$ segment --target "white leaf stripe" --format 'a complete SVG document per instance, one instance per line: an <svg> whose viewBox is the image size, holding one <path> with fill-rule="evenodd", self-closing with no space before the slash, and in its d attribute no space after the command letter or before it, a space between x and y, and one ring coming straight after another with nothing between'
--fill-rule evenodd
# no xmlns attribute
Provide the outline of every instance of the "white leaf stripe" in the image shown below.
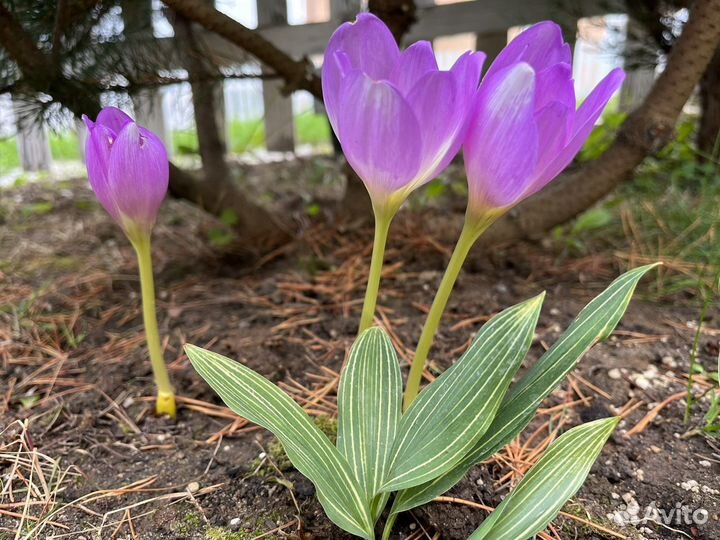
<svg viewBox="0 0 720 540"><path fill-rule="evenodd" d="M365 490L366 499L371 506L371 514L375 520L384 506L387 496L383 496L373 504L384 480L401 413L402 387L398 358L389 338L381 328L371 328L364 332L353 346L346 366L341 377L338 393L338 449L348 460Z"/></svg>
<svg viewBox="0 0 720 540"><path fill-rule="evenodd" d="M188 344L186 351L194 367L213 388L231 409L251 421L272 431L282 443L290 459L297 469L316 485L319 498L328 515L337 525L351 533L369 539L374 537L368 506L349 465L328 439L312 422L305 412L288 396L277 387L250 369L220 355Z"/></svg>
<svg viewBox="0 0 720 540"><path fill-rule="evenodd" d="M557 514L565 503L581 486L605 443L617 424L620 418L611 418L588 423L570 430L556 441L491 516L468 540L526 540L544 529ZM551 490L552 497L547 496Z"/></svg>
<svg viewBox="0 0 720 540"><path fill-rule="evenodd" d="M518 420L525 418L525 424L531 420L535 410L552 390L563 381L579 360L597 341L607 337L617 324L626 310L637 283L644 274L657 265L653 264L637 268L618 277L608 288L585 307L568 329L551 348L534 364L517 384L511 387L490 430L490 437L486 442L478 444L468 457L476 463L491 455L509 441L516 433L514 426ZM522 399L529 394L529 399Z"/></svg>
<svg viewBox="0 0 720 540"><path fill-rule="evenodd" d="M620 276L582 310L568 329L523 378L519 383L512 386L505 397L497 415L491 426L469 454L453 469L432 481L400 492L393 503L393 512L405 511L426 503L445 492L458 482L472 466L492 455L520 432L532 419L539 404L575 366L577 362L593 344L611 331L619 321L626 309L636 285L645 273L657 265L653 264L634 269ZM529 399L525 396L527 390L533 390Z"/></svg>
<svg viewBox="0 0 720 540"><path fill-rule="evenodd" d="M469 349L462 358L422 392L401 420L400 431L396 440L390 476L383 489L387 491L409 487L432 479L453 467L468 451L488 427L513 376L529 348L544 294L506 310L485 324Z"/></svg>

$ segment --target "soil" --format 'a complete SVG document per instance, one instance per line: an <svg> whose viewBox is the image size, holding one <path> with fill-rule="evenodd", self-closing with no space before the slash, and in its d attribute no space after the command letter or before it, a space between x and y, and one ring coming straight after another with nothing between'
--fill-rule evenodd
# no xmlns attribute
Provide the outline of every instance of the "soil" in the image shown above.
<svg viewBox="0 0 720 540"><path fill-rule="evenodd" d="M325 519L311 483L287 465L271 434L235 420L192 368L182 351L183 343L195 343L234 358L305 397L332 379L355 335L370 250L372 228L357 224L332 225L303 213L304 201L293 201L299 239L281 253L258 262L236 259L230 245L212 247L207 236L223 225L181 202L168 201L154 235L159 317L171 374L181 401L177 422L151 415L153 388L144 346L134 257L130 246L81 181L49 185L35 184L0 193L0 406L3 448L0 452L0 538L13 538L18 527L33 538L137 538L148 539L351 538ZM709 403L709 378L698 376L694 393L699 396L687 426L683 421L685 398L672 399L640 434L625 436L654 407L685 389L700 302L689 291L654 299L642 285L613 337L589 351L572 377L549 398L543 409L568 404L560 416L566 427L616 413L635 405L605 448L586 483L564 510L603 527L588 526L569 518L558 518L547 534L557 539L669 538L720 539L720 442L697 432ZM570 258L550 242L475 253L459 280L432 354L431 368L438 373L453 363L485 318L544 289L548 294L527 365L531 365L586 303L629 265L608 251ZM462 215L438 208L402 212L393 226L379 305L381 322L390 329L403 360L416 340ZM401 517L392 538L467 539L488 513L463 503L435 502ZM508 494L509 451L473 470L448 496L494 507ZM710 373L716 366L720 313L711 310L699 342L698 362ZM621 522L626 512L642 517L651 503L666 511L677 510L668 524ZM311 407L313 414L332 415L333 392ZM37 505L23 506L26 479L34 477ZM549 417L540 414L525 436L542 427ZM694 523L684 523L678 505L698 517ZM30 461L45 463L43 482ZM29 461L17 461L21 446Z"/></svg>

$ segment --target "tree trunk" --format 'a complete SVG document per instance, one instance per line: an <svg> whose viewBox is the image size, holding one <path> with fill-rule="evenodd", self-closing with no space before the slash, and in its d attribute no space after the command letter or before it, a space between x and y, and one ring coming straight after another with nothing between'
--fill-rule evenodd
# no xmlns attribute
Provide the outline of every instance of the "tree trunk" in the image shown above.
<svg viewBox="0 0 720 540"><path fill-rule="evenodd" d="M192 97L200 157L204 176L202 182L189 186L190 177L184 179L180 186L177 181L171 187L171 193L192 200L216 215L228 210L234 211L237 219L237 227L242 231L243 247L251 251L265 252L289 240L289 236L266 210L248 201L233 184L231 171L226 161L226 144L223 124L218 114L224 104L217 101L223 95L217 91L218 82L211 81L213 73L217 68L209 63L190 21L178 16L174 25L177 35L187 48L185 52L186 66L191 83Z"/></svg>
<svg viewBox="0 0 720 540"><path fill-rule="evenodd" d="M521 239L536 239L555 226L565 223L596 203L629 178L635 168L644 158L665 146L672 136L677 119L710 62L720 43L720 0L697 0L682 33L671 54L666 68L641 106L628 117L610 148L599 158L567 172L542 191L526 201L495 224L482 238L483 245L511 242Z"/></svg>
<svg viewBox="0 0 720 540"><path fill-rule="evenodd" d="M416 14L417 10L414 0L369 0L368 5L369 11L379 17L388 27L392 33L397 43L401 45L405 35L410 30L411 26L417 22L417 18Z"/></svg>
<svg viewBox="0 0 720 540"><path fill-rule="evenodd" d="M705 157L718 161L720 157L720 46L716 51L702 78L700 85L701 114L697 140L698 147Z"/></svg>

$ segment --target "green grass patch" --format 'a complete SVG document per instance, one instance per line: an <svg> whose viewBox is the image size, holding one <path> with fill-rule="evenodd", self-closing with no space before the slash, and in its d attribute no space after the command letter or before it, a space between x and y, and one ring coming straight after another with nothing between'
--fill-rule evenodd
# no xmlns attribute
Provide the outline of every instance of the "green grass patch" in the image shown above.
<svg viewBox="0 0 720 540"><path fill-rule="evenodd" d="M49 140L52 156L54 160L60 161L79 160L80 158L80 149L77 134L73 131L67 131L69 132L57 133L51 133L49 136Z"/></svg>
<svg viewBox="0 0 720 540"><path fill-rule="evenodd" d="M265 143L265 129L263 120L261 119L245 121L236 120L231 121L228 128L229 136L228 144L231 152L238 154L262 148ZM301 145L307 144L315 147L330 144L330 127L324 114L305 113L296 117L294 121L296 142ZM172 133L172 146L174 154L191 155L199 153L197 135L194 130L177 130Z"/></svg>
<svg viewBox="0 0 720 540"><path fill-rule="evenodd" d="M74 131L68 131L60 133L50 132L48 137L52 158L56 161L80 160L80 152L79 143L77 135ZM17 146L17 138L14 136L0 139L0 173L8 172L21 166L19 152Z"/></svg>
<svg viewBox="0 0 720 540"><path fill-rule="evenodd" d="M16 137L10 137L8 138L0 139L0 173L14 169L20 166L20 160L17 148Z"/></svg>

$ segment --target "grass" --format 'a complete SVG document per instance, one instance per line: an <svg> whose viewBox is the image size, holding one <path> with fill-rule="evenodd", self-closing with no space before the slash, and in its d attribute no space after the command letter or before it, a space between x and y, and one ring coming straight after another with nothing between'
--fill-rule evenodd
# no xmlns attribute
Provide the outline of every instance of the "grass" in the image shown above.
<svg viewBox="0 0 720 540"><path fill-rule="evenodd" d="M265 144L265 129L262 119L247 121L232 120L229 125L229 143L231 151L238 154L260 148ZM324 115L311 113L306 113L295 117L295 135L297 143L301 145L321 146L330 143L330 127ZM173 152L179 154L196 154L198 150L197 136L194 130L173 131L172 138Z"/></svg>
<svg viewBox="0 0 720 540"><path fill-rule="evenodd" d="M233 153L240 153L261 148L265 142L265 132L262 118L255 121L233 121L229 123L230 148ZM320 146L330 144L330 128L325 116L321 114L305 113L295 118L295 134L297 143L303 145ZM80 160L80 155L77 135L71 131L60 133L49 133L49 140L52 156L55 161ZM16 137L0 138L0 174L20 167L20 159L17 147ZM197 136L194 130L179 130L173 132L171 136L173 153L182 155L198 153L198 147Z"/></svg>
<svg viewBox="0 0 720 540"><path fill-rule="evenodd" d="M49 143L53 160L60 161L76 160L80 159L79 146L77 136L74 132L70 132L57 133L51 132L49 135ZM20 158L18 150L16 137L9 137L0 140L0 173L20 167Z"/></svg>

